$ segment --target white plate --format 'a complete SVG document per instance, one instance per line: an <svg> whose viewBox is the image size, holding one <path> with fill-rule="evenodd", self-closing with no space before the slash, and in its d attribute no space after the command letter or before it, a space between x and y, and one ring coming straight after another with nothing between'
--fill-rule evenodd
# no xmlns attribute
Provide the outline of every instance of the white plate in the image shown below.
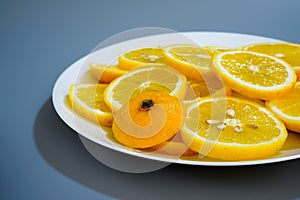
<svg viewBox="0 0 300 200"><path fill-rule="evenodd" d="M86 63L93 62L107 63L116 62L117 55L125 50L141 47L163 45L178 43L183 43L176 40L168 35L160 35L158 36L149 36L112 45L99 50L82 58L67 68L60 76L56 82L53 91L52 97L55 109L64 122L81 135L90 140L98 144L114 150L138 157L161 161L192 165L221 166L226 166L249 165L271 163L295 159L300 157L300 145L297 145L295 141L300 142L300 136L291 133L287 141L288 147L284 148L275 155L265 159L245 161L224 161L205 158L192 157L191 159L182 159L184 158L175 159L161 156L145 154L145 153L131 150L121 145L114 142L106 136L110 134L110 130L106 128L101 128L99 132L99 126L98 126L74 115L65 103L69 88L71 84L81 82L96 82L93 78L88 76ZM206 46L210 45L215 46L236 47L252 43L267 42L280 42L280 40L252 35L218 32L186 32L180 34L191 39L185 40L185 43L194 42L201 46ZM156 37L160 37L159 41Z"/></svg>

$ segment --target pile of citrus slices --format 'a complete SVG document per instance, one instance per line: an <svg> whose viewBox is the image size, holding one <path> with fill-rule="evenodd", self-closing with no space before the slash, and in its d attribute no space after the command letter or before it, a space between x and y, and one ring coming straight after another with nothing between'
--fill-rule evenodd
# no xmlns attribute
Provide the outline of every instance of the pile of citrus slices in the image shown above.
<svg viewBox="0 0 300 200"><path fill-rule="evenodd" d="M300 133L300 80L300 60L300 45L289 43L260 43L234 48L211 46L202 47L188 44L176 44L163 47L150 47L131 50L119 54L117 65L108 65L101 63L90 63L90 71L98 80L99 84L75 84L71 86L68 95L70 104L74 111L89 120L100 125L111 127L115 139L121 144L127 147L148 152L157 152L163 154L182 156L200 155L223 160L247 160L264 158L276 154L283 146L290 131Z"/></svg>

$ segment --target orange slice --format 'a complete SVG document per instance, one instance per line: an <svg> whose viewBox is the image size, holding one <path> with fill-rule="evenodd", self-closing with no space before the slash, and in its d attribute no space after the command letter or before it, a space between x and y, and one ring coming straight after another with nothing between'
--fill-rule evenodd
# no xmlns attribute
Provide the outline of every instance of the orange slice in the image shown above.
<svg viewBox="0 0 300 200"><path fill-rule="evenodd" d="M191 149L198 152L203 155L224 160L246 160L263 158L275 154L283 145L287 137L287 132L283 123L278 119L266 108L258 104L241 99L230 97L224 98L205 98L188 105L187 110L187 117L183 126L181 129L183 140L189 143L192 141L190 145Z"/></svg>
<svg viewBox="0 0 300 200"><path fill-rule="evenodd" d="M167 65L175 69L187 77L198 80L203 80L203 75L204 77L207 73L211 72L211 58L202 47L194 45L182 44L176 44L178 45L174 45L166 46L164 49L164 53L166 65Z"/></svg>
<svg viewBox="0 0 300 200"><path fill-rule="evenodd" d="M204 49L208 55L210 55L212 58L216 52L217 53L230 50L231 49L227 47L215 46L205 46Z"/></svg>
<svg viewBox="0 0 300 200"><path fill-rule="evenodd" d="M152 152L165 154L177 156L188 156L197 155L198 153L188 148L188 147L185 143L181 142L173 141L166 141L146 149L142 149L147 152Z"/></svg>
<svg viewBox="0 0 300 200"><path fill-rule="evenodd" d="M225 85L238 92L246 96L256 99L260 99L267 100L277 98L290 92L294 87L296 80L296 76L295 72L289 64L278 58L264 54L245 51L225 51L227 52L222 52L215 55L213 60L216 67L222 76Z"/></svg>
<svg viewBox="0 0 300 200"><path fill-rule="evenodd" d="M213 95L213 97L217 97L228 95L226 96L230 96L231 94L231 89L225 86L218 80L214 80L214 83L206 83L206 82L193 79L188 79L189 86L192 88L193 92L196 96L197 97L204 97Z"/></svg>
<svg viewBox="0 0 300 200"><path fill-rule="evenodd" d="M154 64L164 64L165 60L162 49L158 47L145 47L147 48L143 48L127 51L123 53L118 56L118 66L122 69L126 70L130 70L137 67L144 66L149 64L153 65Z"/></svg>
<svg viewBox="0 0 300 200"><path fill-rule="evenodd" d="M136 96L129 100L128 104L125 105L115 113L115 117L112 128L115 139L125 146L132 148L148 148L163 143L175 135L180 128L183 118L183 107L180 101L175 97L163 92L145 92Z"/></svg>
<svg viewBox="0 0 300 200"><path fill-rule="evenodd" d="M252 51L266 54L277 57L289 63L293 68L296 72L299 81L300 79L300 58L299 60L300 54L300 46L299 44L289 43L256 43L258 44L254 44L248 45L243 47L244 50Z"/></svg>
<svg viewBox="0 0 300 200"><path fill-rule="evenodd" d="M128 71L120 69L119 67L115 65L111 65L101 64L92 63L89 65L92 73L101 83L109 83L118 77L126 73Z"/></svg>
<svg viewBox="0 0 300 200"><path fill-rule="evenodd" d="M300 133L300 82L297 82L295 87L293 91L287 95L281 98L272 100L266 102L266 106L280 119L285 123L286 127L290 130Z"/></svg>
<svg viewBox="0 0 300 200"><path fill-rule="evenodd" d="M265 105L265 101L258 99L254 99L241 94L235 91L232 91L230 96L239 98L251 101L259 104L263 106Z"/></svg>
<svg viewBox="0 0 300 200"><path fill-rule="evenodd" d="M106 90L105 89L104 99L108 106L113 110L117 110L130 100L129 99L138 94L147 91L165 92L175 96L180 99L183 99L185 95L187 86L186 79L185 77L173 69L169 67L162 65L149 66L144 67L140 67L132 70L122 76L119 77L110 83Z"/></svg>

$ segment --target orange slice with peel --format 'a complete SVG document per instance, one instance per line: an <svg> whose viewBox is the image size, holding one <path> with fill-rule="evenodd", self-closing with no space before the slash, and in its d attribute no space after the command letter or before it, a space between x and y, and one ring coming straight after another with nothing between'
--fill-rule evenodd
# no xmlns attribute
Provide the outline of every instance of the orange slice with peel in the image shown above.
<svg viewBox="0 0 300 200"><path fill-rule="evenodd" d="M296 132L300 133L300 82L297 82L295 87L292 92L291 92L285 96L278 99L274 99L269 101L266 101L266 105L277 117L283 121L288 129Z"/></svg>
<svg viewBox="0 0 300 200"><path fill-rule="evenodd" d="M128 102L130 98L140 93L148 91L165 92L175 96L180 99L183 99L185 95L187 86L186 79L185 77L173 69L169 67L161 65L150 66L140 67L132 70L122 76L119 77L110 83L106 90L105 89L104 99L108 106L113 110L117 110L121 108L124 104Z"/></svg>
<svg viewBox="0 0 300 200"><path fill-rule="evenodd" d="M215 66L221 75L225 84L232 89L242 94L251 98L267 100L277 98L290 92L294 87L296 80L296 76L295 72L289 64L278 58L264 54L246 51L227 51L225 52L217 53L214 57L213 61Z"/></svg>
<svg viewBox="0 0 300 200"><path fill-rule="evenodd" d="M122 69L126 70L130 70L137 67L144 66L150 64L152 65L157 64L163 64L165 63L165 59L164 57L162 48L158 47L144 47L146 48L142 48L128 51L121 53L118 57L118 66Z"/></svg>
<svg viewBox="0 0 300 200"><path fill-rule="evenodd" d="M230 96L231 94L231 89L222 84L218 79L214 80L214 83L206 83L206 82L193 79L188 79L188 83L196 97L204 97L213 95L213 97L222 96Z"/></svg>
<svg viewBox="0 0 300 200"><path fill-rule="evenodd" d="M254 99L241 94L235 91L232 91L230 96L239 98L254 102L259 104L263 106L265 106L265 101L258 99Z"/></svg>
<svg viewBox="0 0 300 200"><path fill-rule="evenodd" d="M202 155L225 160L247 160L263 158L275 154L283 145L287 137L287 132L283 123L278 119L266 108L258 104L242 99L230 97L224 98L203 98L187 106L187 117L183 126L181 129L183 140L188 142L192 141L190 145L191 149L198 152Z"/></svg>
<svg viewBox="0 0 300 200"><path fill-rule="evenodd" d="M167 65L175 69L187 77L198 80L203 80L203 76L210 72L211 72L211 56L207 54L205 50L201 47L196 45L186 44L177 44L173 45L169 45L164 48L164 53L166 65Z"/></svg>
<svg viewBox="0 0 300 200"><path fill-rule="evenodd" d="M285 61L291 65L295 71L299 81L300 79L300 44L290 43L256 43L258 44L253 44L242 47L242 49L249 51L252 51L266 54L277 57Z"/></svg>
<svg viewBox="0 0 300 200"><path fill-rule="evenodd" d="M176 156L188 156L197 155L198 153L188 148L188 147L185 143L176 141L166 141L152 147L146 148L148 149L143 149L144 151L149 152L161 153L164 154Z"/></svg>
<svg viewBox="0 0 300 200"><path fill-rule="evenodd" d="M213 54L217 54L216 53L230 50L232 48L217 46L207 46L203 47L206 52L206 53L212 57L215 55Z"/></svg>
<svg viewBox="0 0 300 200"><path fill-rule="evenodd" d="M128 71L119 68L117 65L110 65L95 63L90 63L90 69L93 75L102 83L109 83L118 77L126 73Z"/></svg>
<svg viewBox="0 0 300 200"><path fill-rule="evenodd" d="M125 146L132 148L148 148L163 143L175 135L179 130L183 120L183 107L180 101L175 97L163 92L144 92L130 99L127 104L117 111L114 116L115 117L112 128L115 139Z"/></svg>

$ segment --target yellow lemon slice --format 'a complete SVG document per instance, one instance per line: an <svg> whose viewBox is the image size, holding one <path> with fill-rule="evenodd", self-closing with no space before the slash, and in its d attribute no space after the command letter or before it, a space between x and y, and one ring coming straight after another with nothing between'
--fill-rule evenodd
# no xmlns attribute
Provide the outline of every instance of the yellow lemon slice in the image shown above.
<svg viewBox="0 0 300 200"><path fill-rule="evenodd" d="M128 71L119 68L119 67L115 65L111 65L91 63L89 66L92 73L101 83L109 83L115 79L116 78L126 73Z"/></svg>
<svg viewBox="0 0 300 200"><path fill-rule="evenodd" d="M72 109L87 119L95 123L99 123L101 125L108 126L112 126L113 116L110 110L106 105L104 101L104 90L109 85L105 84L74 84L70 86L68 98Z"/></svg>
<svg viewBox="0 0 300 200"><path fill-rule="evenodd" d="M183 140L189 143L192 141L189 147L193 150L210 157L226 160L243 160L258 159L275 154L283 145L287 137L287 132L283 123L278 119L268 110L264 107L255 103L241 99L230 97L224 98L204 98L187 106L187 118L181 130L182 134ZM224 113L219 115L213 115L213 109L215 109L220 113Z"/></svg>
<svg viewBox="0 0 300 200"><path fill-rule="evenodd" d="M184 75L190 78L198 80L203 80L203 76L207 74L207 73L211 71L211 58L202 47L194 45L183 44L179 44L175 45L165 46L164 51L166 65L167 65L175 69Z"/></svg>
<svg viewBox="0 0 300 200"><path fill-rule="evenodd" d="M266 106L272 111L273 111L275 115L283 121L288 129L296 132L300 133L300 82L297 82L295 87L292 92L285 96L281 98L272 100L266 102Z"/></svg>
<svg viewBox="0 0 300 200"><path fill-rule="evenodd" d="M296 72L299 81L300 79L300 46L299 44L289 43L257 43L259 44L254 44L248 45L243 47L244 50L252 51L266 54L280 58L287 62L293 67Z"/></svg>
<svg viewBox="0 0 300 200"><path fill-rule="evenodd" d="M215 55L213 60L216 67L222 76L225 85L238 92L246 96L256 99L260 99L267 100L277 98L290 92L294 87L296 80L296 76L295 72L289 64L278 58L264 54L254 52L242 51L225 51L227 52L222 52Z"/></svg>
<svg viewBox="0 0 300 200"><path fill-rule="evenodd" d="M143 92L166 92L180 99L183 99L185 95L187 87L186 78L182 75L176 71L169 67L162 65L156 65L152 66L141 67L134 69L112 81L106 89L104 99L108 106L113 109L117 110L130 100L129 99Z"/></svg>
<svg viewBox="0 0 300 200"><path fill-rule="evenodd" d="M143 48L127 51L123 53L118 56L118 66L122 69L126 70L130 70L137 67L144 66L148 64L164 64L165 60L162 49L158 47L145 47L147 48Z"/></svg>

